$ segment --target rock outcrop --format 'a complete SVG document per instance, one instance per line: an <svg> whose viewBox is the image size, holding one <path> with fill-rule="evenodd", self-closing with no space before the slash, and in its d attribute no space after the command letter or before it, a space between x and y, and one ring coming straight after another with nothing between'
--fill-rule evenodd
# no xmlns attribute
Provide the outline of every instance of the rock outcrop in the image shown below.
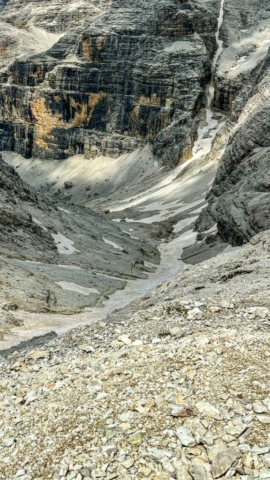
<svg viewBox="0 0 270 480"><path fill-rule="evenodd" d="M0 0L0 71L5 70L8 65L20 58L26 59L35 54L43 52L51 48L67 31L92 18L100 15L110 7L110 0L105 0L83 1L78 2L73 0L65 1L55 0L31 1L19 2L16 0Z"/></svg>
<svg viewBox="0 0 270 480"><path fill-rule="evenodd" d="M270 229L270 179L269 175L270 167L270 122L269 118L270 100L270 53L263 62L253 73L251 84L252 89L247 102L235 126L230 135L228 145L221 161L214 184L208 196L209 204L205 211L201 214L197 226L200 231L209 229L213 224L217 222L218 231L223 239L235 245L240 245L246 242L254 235L262 230ZM238 102L246 102L246 88L235 101L237 109Z"/></svg>
<svg viewBox="0 0 270 480"><path fill-rule="evenodd" d="M2 2L3 7L8 3L6 10L2 13L1 17L3 21L21 29L26 29L33 26L44 29L49 32L56 33L62 33L68 31L70 28L75 27L81 22L101 14L110 7L111 0L82 0L79 2L75 0L31 0L31 3L27 0L17 1L19 0L1 0L0 7Z"/></svg>
<svg viewBox="0 0 270 480"><path fill-rule="evenodd" d="M127 281L136 278L146 278L146 272L153 270L144 264L145 260L157 263L160 255L156 248L159 241L151 239L140 240L124 233L117 224L86 208L79 207L66 209L59 207L45 194L37 193L20 178L15 169L4 162L1 156L0 164L0 305L9 304L16 305L18 309L36 312L76 313L88 306L102 306L102 302L117 290L123 289ZM2 312L0 307L0 325Z"/></svg>
<svg viewBox="0 0 270 480"><path fill-rule="evenodd" d="M35 205L42 209L51 209L50 205L45 201L41 202L35 194L20 178L13 168L6 164L0 155L0 249L1 255L7 255L9 258L21 256L27 250L32 252L33 260L42 257L43 260L51 261L56 256L57 250L55 244L51 235L35 223L29 211L29 205Z"/></svg>
<svg viewBox="0 0 270 480"><path fill-rule="evenodd" d="M248 3L237 0L225 0L224 5L224 19L222 27L222 36L227 47L234 42L238 42L248 29L253 29L253 32L256 32L258 26L262 21L266 27L267 23L266 20L268 20L270 16L270 9L268 0L249 0Z"/></svg>
<svg viewBox="0 0 270 480"><path fill-rule="evenodd" d="M209 80L211 72L211 60L215 47L215 33L217 26L217 3L210 1L206 6L193 1L183 2L168 0L149 2L138 0L134 2L114 0L108 12L92 20L88 19L77 28L70 31L45 53L22 60L17 60L4 71L0 78L0 124L1 128L0 141L3 150L13 150L27 157L64 158L77 153L83 153L89 157L105 154L114 157L133 150L139 146L151 141L156 156L164 163L172 166L190 157L197 129L197 113L205 103L205 87ZM7 20L10 7L9 3L4 16Z"/></svg>

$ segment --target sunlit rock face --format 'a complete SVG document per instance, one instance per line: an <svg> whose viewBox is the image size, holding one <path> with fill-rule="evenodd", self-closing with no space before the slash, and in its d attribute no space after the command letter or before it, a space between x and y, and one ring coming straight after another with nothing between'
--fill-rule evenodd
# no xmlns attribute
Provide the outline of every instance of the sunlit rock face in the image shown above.
<svg viewBox="0 0 270 480"><path fill-rule="evenodd" d="M2 72L0 90L0 141L3 149L13 150L27 157L36 156L44 158L65 158L72 154L83 153L90 158L100 154L118 156L148 142L152 143L155 155L164 163L171 166L190 157L197 129L196 114L205 103L205 87L211 75L211 60L214 51L218 4L213 0L200 5L196 1L158 0L150 1L138 0L131 2L114 0L107 12L92 19L88 18L75 29L71 29L47 52L22 60L17 60ZM5 12L5 19L13 19L13 0ZM37 24L42 27L51 28L49 23L37 15ZM27 2L23 2L21 21L26 22ZM102 9L105 2L96 2L95 7ZM52 2L63 8L64 2ZM72 2L68 2L67 12L72 8ZM61 18L60 13L55 16L55 22ZM38 2L30 2L36 9ZM52 27L55 32L60 28Z"/></svg>
<svg viewBox="0 0 270 480"><path fill-rule="evenodd" d="M2 20L18 28L25 28L31 25L45 29L50 32L59 33L65 32L72 27L77 27L79 22L86 20L101 14L110 7L111 0L30 0L0 0L0 10L2 5L8 4L6 9L1 16Z"/></svg>

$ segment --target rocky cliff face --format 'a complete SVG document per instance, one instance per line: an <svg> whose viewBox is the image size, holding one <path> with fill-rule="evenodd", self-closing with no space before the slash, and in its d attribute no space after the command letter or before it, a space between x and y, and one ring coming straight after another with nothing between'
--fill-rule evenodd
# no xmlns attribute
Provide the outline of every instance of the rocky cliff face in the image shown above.
<svg viewBox="0 0 270 480"><path fill-rule="evenodd" d="M30 1L19 2L16 0L0 0L0 71L4 69L16 59L21 58L25 59L35 54L48 50L68 31L83 22L100 15L110 7L110 0L103 1L101 0L75 2L71 0L65 2L57 0L50 1L46 0L29 2Z"/></svg>
<svg viewBox="0 0 270 480"><path fill-rule="evenodd" d="M236 246L246 242L259 231L268 229L270 224L270 201L269 197L270 137L269 111L270 103L270 53L268 52L270 43L270 11L269 2L253 0L246 5L237 0L225 1L224 8L224 20L221 31L225 48L219 62L215 78L216 93L214 101L215 106L224 111L230 112L228 125L227 146L221 161L214 184L208 196L209 205L201 215L197 224L199 231L207 230L216 223L220 237Z"/></svg>
<svg viewBox="0 0 270 480"><path fill-rule="evenodd" d="M63 158L76 153L84 153L89 157L103 154L118 156L148 142L152 143L156 155L166 164L173 165L190 157L197 129L196 114L205 103L205 86L210 79L211 59L215 46L214 34L217 27L217 14L218 2L209 2L204 5L193 1L183 2L168 0L149 2L138 0L134 3L114 0L108 12L96 17L94 21L88 19L77 28L72 30L61 39L46 53L13 63L1 74L0 99L1 132L0 141L3 150L13 150L27 157L36 156L44 158ZM12 6L17 2L11 2L6 9L3 19L12 20Z"/></svg>
<svg viewBox="0 0 270 480"><path fill-rule="evenodd" d="M253 83L253 76L251 73L254 67L266 56L269 45L270 33L270 9L268 0L252 0L248 2L242 2L239 0L225 0L224 5L224 18L221 30L221 36L224 42L225 49L220 59L215 78L216 93L214 104L217 108L226 111L230 111L236 98L243 88L244 85L247 90ZM243 102L241 104L240 112L243 107Z"/></svg>
<svg viewBox="0 0 270 480"><path fill-rule="evenodd" d="M224 20L222 28L222 34L226 46L230 45L234 42L238 42L243 37L247 30L252 29L256 31L259 24L262 22L266 25L270 15L270 6L268 0L249 0L247 3L240 0L225 1L224 6Z"/></svg>
<svg viewBox="0 0 270 480"><path fill-rule="evenodd" d="M65 32L71 28L77 26L79 22L86 20L101 14L110 7L111 0L81 0L80 2L73 0L31 0L31 3L27 0L17 1L19 0L1 0L4 7L8 2L8 6L2 15L2 20L19 28L27 28L33 25L36 27L42 28L50 32L57 33L61 33ZM1 9L1 1L0 6Z"/></svg>
<svg viewBox="0 0 270 480"><path fill-rule="evenodd" d="M50 207L45 200L41 201L35 194L19 177L13 168L7 165L0 155L0 251L2 255L18 257L25 251L31 251L33 259L41 259L51 261L56 257L57 250L55 244L51 235L34 222L29 210L29 205L36 205L42 210L46 208L48 210Z"/></svg>
<svg viewBox="0 0 270 480"><path fill-rule="evenodd" d="M237 122L230 135L227 148L224 154L213 186L208 197L209 203L207 208L202 214L198 223L199 230L207 229L217 222L218 230L223 239L235 245L240 245L246 242L259 231L270 229L270 178L269 174L270 168L270 121L269 117L270 101L270 53L265 60L253 72L249 87L250 89L247 102ZM245 86L235 101L235 107L246 101L247 94ZM232 118L237 117L233 110Z"/></svg>

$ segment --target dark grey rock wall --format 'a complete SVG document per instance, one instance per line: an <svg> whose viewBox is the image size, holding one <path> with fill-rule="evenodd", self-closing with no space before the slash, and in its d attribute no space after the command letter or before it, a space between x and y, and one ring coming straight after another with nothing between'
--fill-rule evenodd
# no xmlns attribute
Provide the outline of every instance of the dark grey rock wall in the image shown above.
<svg viewBox="0 0 270 480"><path fill-rule="evenodd" d="M190 157L197 129L196 114L205 103L205 87L210 78L211 60L215 46L215 33L217 26L217 2L210 2L213 10L194 1L184 2L173 0L136 1L114 0L109 11L93 21L89 20L66 35L45 54L32 57L25 61L17 60L0 76L0 118L2 129L0 140L3 149L12 149L28 157L37 156L44 158L65 158L72 154L83 153L91 157L101 154L118 156L148 142L153 144L154 153L162 162L171 166Z"/></svg>
<svg viewBox="0 0 270 480"><path fill-rule="evenodd" d="M197 227L201 232L211 227L213 223L217 223L219 233L223 239L235 245L240 245L246 242L257 233L270 228L270 97L270 52L267 57L259 67L253 73L253 88L235 127L231 134L228 145L221 161L214 184L209 195L209 205L201 215L197 223ZM239 102L243 101L241 92Z"/></svg>

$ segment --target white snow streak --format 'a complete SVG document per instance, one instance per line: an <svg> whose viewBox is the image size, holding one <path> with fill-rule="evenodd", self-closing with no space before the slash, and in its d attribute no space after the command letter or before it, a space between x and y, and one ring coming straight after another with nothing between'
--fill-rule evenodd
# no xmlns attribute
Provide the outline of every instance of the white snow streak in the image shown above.
<svg viewBox="0 0 270 480"><path fill-rule="evenodd" d="M56 233L58 234L52 234L52 236L54 240L57 247L59 253L62 254L70 255L80 251L73 247L74 243L74 242L66 237L60 233Z"/></svg>
<svg viewBox="0 0 270 480"><path fill-rule="evenodd" d="M87 288L72 282L61 281L59 282L54 282L64 290L67 290L75 292L83 295L88 296L92 293L97 294L99 294L99 291L97 289L93 288Z"/></svg>

